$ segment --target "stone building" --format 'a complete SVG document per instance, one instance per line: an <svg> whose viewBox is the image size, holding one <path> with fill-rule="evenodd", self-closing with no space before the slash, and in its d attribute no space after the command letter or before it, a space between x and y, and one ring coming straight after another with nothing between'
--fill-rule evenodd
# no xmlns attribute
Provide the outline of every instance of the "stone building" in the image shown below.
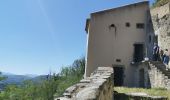
<svg viewBox="0 0 170 100"><path fill-rule="evenodd" d="M95 69L100 66L112 66L114 70L114 85L119 86L139 87L140 85L141 87L145 86L145 71L147 74L147 68L140 67L139 65L142 60L147 56L150 60L152 56L152 51L154 39L154 34L152 26L152 22L150 14L149 2L147 1L143 1L141 2L140 2L116 8L106 10L92 13L89 19L88 18L86 23L87 41L87 49L86 62L85 77L91 76L90 75L90 73L94 72Z"/></svg>

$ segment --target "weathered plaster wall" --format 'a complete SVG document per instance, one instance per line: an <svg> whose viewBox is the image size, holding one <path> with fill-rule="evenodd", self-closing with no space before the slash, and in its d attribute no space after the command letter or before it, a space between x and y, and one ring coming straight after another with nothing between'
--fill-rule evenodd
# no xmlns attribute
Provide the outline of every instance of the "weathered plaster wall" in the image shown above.
<svg viewBox="0 0 170 100"><path fill-rule="evenodd" d="M113 68L111 67L98 67L98 68L95 72L91 74L91 76L81 80L80 82L75 85L72 86L67 89L66 90L63 95L63 97L57 98L54 100L113 100Z"/></svg>
<svg viewBox="0 0 170 100"><path fill-rule="evenodd" d="M134 72L134 77L135 83L134 81L135 87L148 88L150 87L150 81L148 77L149 77L148 70L149 65L148 67L148 61L145 61L140 63L136 66L133 67L137 67L135 71ZM143 73L141 74L140 70L141 71L142 69Z"/></svg>

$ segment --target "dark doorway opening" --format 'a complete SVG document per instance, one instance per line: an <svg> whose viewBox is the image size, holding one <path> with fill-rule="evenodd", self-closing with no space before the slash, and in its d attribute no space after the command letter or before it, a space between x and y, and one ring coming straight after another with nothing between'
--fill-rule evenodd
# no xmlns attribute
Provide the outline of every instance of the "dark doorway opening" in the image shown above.
<svg viewBox="0 0 170 100"><path fill-rule="evenodd" d="M139 72L139 87L144 88L145 84L144 86L144 69L140 69Z"/></svg>
<svg viewBox="0 0 170 100"><path fill-rule="evenodd" d="M142 61L144 57L143 56L144 52L143 51L143 44L134 44L134 62L138 62Z"/></svg>
<svg viewBox="0 0 170 100"><path fill-rule="evenodd" d="M121 67L117 66L112 67L114 68L114 86L122 86L123 85L124 73L124 68L120 66Z"/></svg>

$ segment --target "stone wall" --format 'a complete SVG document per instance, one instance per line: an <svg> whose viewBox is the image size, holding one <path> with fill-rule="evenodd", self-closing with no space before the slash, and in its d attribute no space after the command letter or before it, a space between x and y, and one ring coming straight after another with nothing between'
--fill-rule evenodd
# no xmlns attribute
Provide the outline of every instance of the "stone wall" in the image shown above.
<svg viewBox="0 0 170 100"><path fill-rule="evenodd" d="M163 6L157 7L153 9L151 9L151 12L152 16L158 16L158 18L161 18L165 15L169 13L170 13L170 3L168 3Z"/></svg>
<svg viewBox="0 0 170 100"><path fill-rule="evenodd" d="M155 32L155 33L158 37L158 44L162 50L169 49L170 49L170 3L167 4L163 6L159 7L158 7L154 9L151 9L152 20Z"/></svg>
<svg viewBox="0 0 170 100"><path fill-rule="evenodd" d="M91 76L81 80L80 82L72 86L65 90L63 97L56 98L55 100L113 100L113 68L111 67L98 67L98 68L95 72L91 74Z"/></svg>
<svg viewBox="0 0 170 100"><path fill-rule="evenodd" d="M151 88L165 88L170 89L170 79L167 78L169 77L164 74L163 73L162 71L158 69L155 65L149 62L150 69L148 70L149 74L149 76Z"/></svg>
<svg viewBox="0 0 170 100"><path fill-rule="evenodd" d="M168 49L170 52L170 3L167 3L166 5L152 9L151 10L152 20L154 28L155 34L157 35L158 39L158 44L162 50ZM150 68L149 73L151 86L152 88L159 87L170 89L170 71L165 71L167 70L161 71L158 67L163 68L163 64L162 66L157 66L156 68L155 64L151 64L150 62ZM169 64L170 66L170 63Z"/></svg>

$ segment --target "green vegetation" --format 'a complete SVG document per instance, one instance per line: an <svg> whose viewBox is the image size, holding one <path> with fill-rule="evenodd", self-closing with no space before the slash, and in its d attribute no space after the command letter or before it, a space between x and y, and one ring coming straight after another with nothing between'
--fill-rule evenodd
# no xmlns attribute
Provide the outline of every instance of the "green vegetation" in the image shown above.
<svg viewBox="0 0 170 100"><path fill-rule="evenodd" d="M159 7L164 5L169 2L170 2L170 0L155 0L155 3L153 3L153 7Z"/></svg>
<svg viewBox="0 0 170 100"><path fill-rule="evenodd" d="M71 66L67 67L63 67L63 68L58 78L57 83L58 83L57 85L56 94L55 92L55 97L57 97L61 95L64 91L65 89L74 84L80 81L83 77L85 70L85 59L84 57L82 58L74 61L74 62Z"/></svg>
<svg viewBox="0 0 170 100"><path fill-rule="evenodd" d="M29 81L25 81L23 86L21 86L11 85L6 88L4 92L3 90L0 95L0 100L51 100L53 99L53 95L55 91L55 87L56 87L55 82L52 77L51 79L43 81L43 83L39 84L34 84L33 82Z"/></svg>
<svg viewBox="0 0 170 100"><path fill-rule="evenodd" d="M167 90L163 88L158 88L148 89L138 88L134 88L120 87L114 87L114 91L117 91L119 93L129 93L140 92L145 93L152 96L163 96L168 97L169 100L170 98L170 91Z"/></svg>
<svg viewBox="0 0 170 100"><path fill-rule="evenodd" d="M2 76L1 77L2 73L0 71L0 81L4 80L5 79L7 78Z"/></svg>
<svg viewBox="0 0 170 100"><path fill-rule="evenodd" d="M47 75L45 79L43 81L36 83L35 83L31 81L25 81L22 86L11 85L7 86L5 90L0 92L0 100L54 100L54 94L56 98L57 97L61 95L64 91L65 89L79 81L83 77L85 64L85 59L84 57L79 59L74 61L74 62L71 66L63 67L60 73L59 74Z"/></svg>

